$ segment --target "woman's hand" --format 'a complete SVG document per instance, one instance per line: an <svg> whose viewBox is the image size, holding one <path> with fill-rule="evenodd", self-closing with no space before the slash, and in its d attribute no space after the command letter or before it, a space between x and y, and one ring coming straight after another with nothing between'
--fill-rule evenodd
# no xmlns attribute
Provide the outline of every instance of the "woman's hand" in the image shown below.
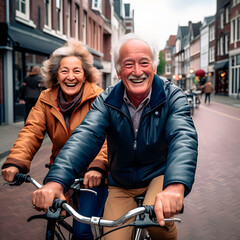
<svg viewBox="0 0 240 240"><path fill-rule="evenodd" d="M47 213L48 207L52 206L52 204L55 198L66 200L66 199L63 193L63 186L60 184L56 182L49 182L41 188L33 192L32 199L32 204L36 210L40 211L43 210Z"/></svg>
<svg viewBox="0 0 240 240"><path fill-rule="evenodd" d="M13 182L14 178L17 173L19 173L19 171L17 167L11 166L9 167L8 167L4 169L2 169L2 175L4 180L10 183Z"/></svg>
<svg viewBox="0 0 240 240"><path fill-rule="evenodd" d="M102 174L100 172L93 170L91 170L87 172L84 176L84 181L83 183L85 188L92 188L92 187L100 185L102 177Z"/></svg>

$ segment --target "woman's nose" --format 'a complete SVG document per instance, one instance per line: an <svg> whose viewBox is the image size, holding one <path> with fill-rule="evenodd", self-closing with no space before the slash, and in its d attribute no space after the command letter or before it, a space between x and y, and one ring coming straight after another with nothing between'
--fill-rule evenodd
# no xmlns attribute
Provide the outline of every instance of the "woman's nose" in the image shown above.
<svg viewBox="0 0 240 240"><path fill-rule="evenodd" d="M72 80L73 79L75 78L74 73L71 71L69 71L68 75L68 79Z"/></svg>

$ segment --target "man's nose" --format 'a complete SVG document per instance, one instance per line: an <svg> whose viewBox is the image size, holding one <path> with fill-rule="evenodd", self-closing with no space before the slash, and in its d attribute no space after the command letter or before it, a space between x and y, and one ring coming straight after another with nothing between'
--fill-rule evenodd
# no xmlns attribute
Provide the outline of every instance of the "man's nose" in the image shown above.
<svg viewBox="0 0 240 240"><path fill-rule="evenodd" d="M140 65L141 64L135 63L133 71L136 76L138 76L142 75L142 69Z"/></svg>

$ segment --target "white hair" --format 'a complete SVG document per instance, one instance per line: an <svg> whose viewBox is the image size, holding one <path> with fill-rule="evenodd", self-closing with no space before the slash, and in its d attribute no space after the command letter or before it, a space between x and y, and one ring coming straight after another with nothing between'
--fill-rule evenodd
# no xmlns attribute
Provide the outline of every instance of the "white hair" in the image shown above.
<svg viewBox="0 0 240 240"><path fill-rule="evenodd" d="M127 33L129 34L122 35L118 41L117 41L116 45L112 47L111 53L113 58L115 67L117 72L121 71L120 70L119 59L119 52L123 44L131 40L138 40L146 43L149 47L151 51L153 60L153 67L156 69L158 65L159 61L159 52L156 47L155 47L148 41L142 37L135 35L137 34L131 33Z"/></svg>

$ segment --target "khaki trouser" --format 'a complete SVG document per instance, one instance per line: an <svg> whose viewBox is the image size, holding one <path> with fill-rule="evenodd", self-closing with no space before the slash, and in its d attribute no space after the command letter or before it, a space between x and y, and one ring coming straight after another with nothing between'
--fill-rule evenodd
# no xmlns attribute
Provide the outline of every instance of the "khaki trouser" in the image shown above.
<svg viewBox="0 0 240 240"><path fill-rule="evenodd" d="M145 199L142 205L154 205L155 199L156 194L162 191L163 185L163 176L159 176L152 180L149 186L144 188L136 189L128 189L111 186L109 186L109 194L105 206L104 214L103 218L110 220L116 220L124 214L132 209L137 207L134 197L140 195L145 194ZM177 240L177 228L175 223L169 222L171 223L165 223L169 230L169 232L162 228L149 228L148 231L150 235L152 240L165 240L163 239L170 240ZM104 240L130 240L133 233L134 227L127 227L122 229L115 231L105 236ZM105 233L114 228L104 228ZM133 221L132 219L128 223Z"/></svg>

